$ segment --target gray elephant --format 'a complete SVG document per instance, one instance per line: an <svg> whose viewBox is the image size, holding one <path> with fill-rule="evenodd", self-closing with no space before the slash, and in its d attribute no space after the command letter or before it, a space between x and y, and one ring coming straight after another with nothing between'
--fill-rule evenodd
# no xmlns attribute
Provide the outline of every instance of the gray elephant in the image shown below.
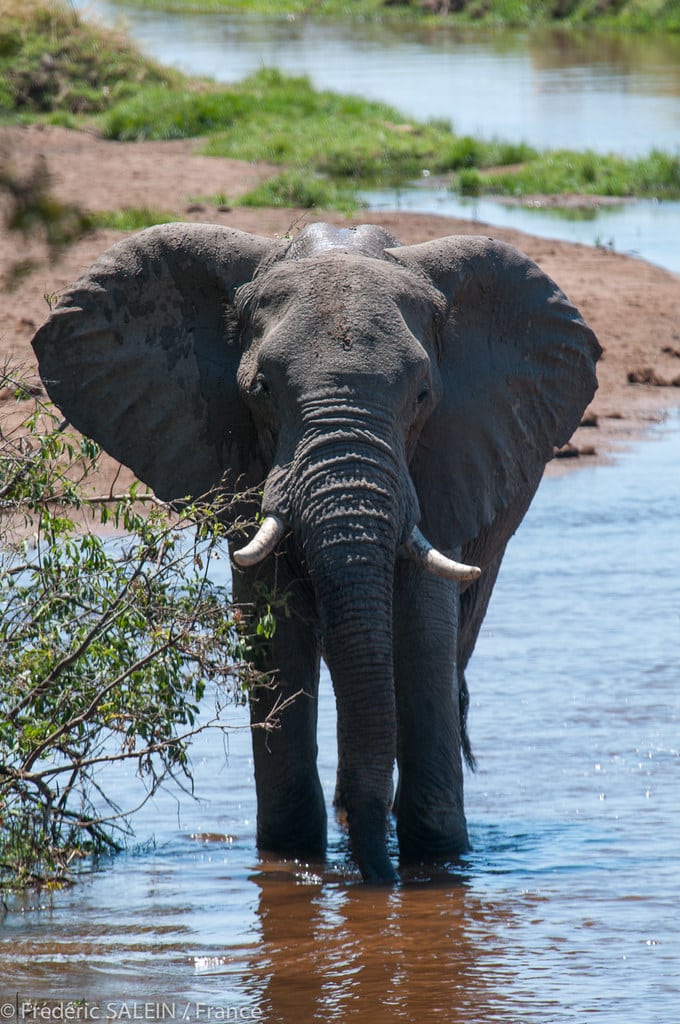
<svg viewBox="0 0 680 1024"><path fill-rule="evenodd" d="M594 365L601 351L594 335L555 284L530 260L505 243L462 235L405 247L374 225L342 230L317 223L289 242L210 225L172 224L148 229L114 246L68 291L33 340L48 393L75 427L96 440L168 501L205 493L221 482L226 489L263 486L261 527L248 543L233 546L235 598L256 608L262 582L287 597L266 657L277 686L252 702L252 720L261 723L276 701L302 691L287 707L275 733L253 730L259 848L290 856L321 857L326 849L326 811L316 766L316 722L320 656L328 663L336 697L339 758L336 803L346 810L351 847L365 881L391 881L397 877L386 842L387 816L394 809L401 861L453 858L468 848L461 751L471 759L465 728L467 692L465 674L506 545L527 509L555 446L568 441L596 388ZM392 781L395 759L400 777L393 801Z"/></svg>

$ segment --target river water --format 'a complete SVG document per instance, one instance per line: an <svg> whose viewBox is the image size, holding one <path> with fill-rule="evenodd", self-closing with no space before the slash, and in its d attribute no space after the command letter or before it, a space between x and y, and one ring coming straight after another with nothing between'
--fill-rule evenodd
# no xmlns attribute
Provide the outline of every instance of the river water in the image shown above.
<svg viewBox="0 0 680 1024"><path fill-rule="evenodd" d="M677 1024L680 1019L680 817L678 810L680 771L680 551L676 528L680 498L680 419L676 416L611 462L544 480L529 514L510 547L470 669L471 734L480 769L466 778L466 803L473 849L462 865L433 875L425 869L407 875L401 888L385 891L362 887L348 861L345 834L331 819L327 865L263 862L256 853L254 788L245 716L236 710L227 750L216 733L203 735L194 750L197 801L177 792L159 795L136 817L137 847L89 872L73 889L9 900L1 924L0 1018L11 1021L26 999L82 1000L79 1019L328 1021L572 1024ZM334 713L329 679L324 675L320 716L320 774L330 802L335 768ZM118 801L133 804L139 792L133 775L118 775Z"/></svg>
<svg viewBox="0 0 680 1024"><path fill-rule="evenodd" d="M120 20L147 53L190 74L207 75L223 82L236 81L263 66L275 66L291 74L307 74L318 87L354 93L391 103L405 113L423 119L434 117L450 120L457 132L527 142L545 149L566 146L637 155L646 153L655 146L676 151L680 145L680 38L592 35L569 36L562 33L465 33L437 30L409 29L352 22L347 24L308 18L293 19L164 12L106 0L75 0L74 6L97 15L111 25Z"/></svg>
<svg viewBox="0 0 680 1024"><path fill-rule="evenodd" d="M609 464L545 480L525 521L512 541L469 672L472 696L471 733L480 768L467 779L466 800L473 850L458 870L411 873L395 891L364 888L348 864L345 836L333 821L328 865L259 861L255 849L255 807L247 729L233 733L226 752L217 736L205 735L194 752L199 803L178 794L160 796L137 820L138 849L105 863L70 891L28 896L4 916L2 961L9 997L87 1000L122 1018L157 1000L171 1005L177 1018L202 1019L231 1010L243 1019L296 1024L303 1021L512 1022L677 1024L680 1019L680 817L678 810L680 767L680 547L676 540L680 497L680 422L677 417ZM330 801L335 777L334 719L329 678L323 677L320 722L320 774ZM134 799L134 778L119 780L120 799ZM154 1020L171 1014L151 1008Z"/></svg>
<svg viewBox="0 0 680 1024"><path fill-rule="evenodd" d="M654 147L680 154L680 37L560 33L478 33L408 29L356 22L346 25L306 18L294 20L191 13L175 14L107 0L73 0L75 6L114 25L121 20L144 50L159 60L193 74L211 76L220 81L232 82L263 66L274 66L292 74L307 74L317 87L355 93L391 103L406 114L425 120L436 117L450 121L458 132L513 141L525 141L541 148L588 148L632 156L648 154ZM462 200L441 188L420 188L399 193L364 194L369 209L399 207L417 212L476 219L568 241L605 245L680 272L680 202L644 201L620 207L603 207L584 217L568 219L552 210L509 207L490 200Z"/></svg>

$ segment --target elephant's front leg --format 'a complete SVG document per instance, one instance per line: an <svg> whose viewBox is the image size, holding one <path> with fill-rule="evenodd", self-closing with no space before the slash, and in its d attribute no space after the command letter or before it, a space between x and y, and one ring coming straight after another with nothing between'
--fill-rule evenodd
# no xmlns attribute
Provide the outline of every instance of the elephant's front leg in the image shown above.
<svg viewBox="0 0 680 1024"><path fill-rule="evenodd" d="M434 577L410 562L398 561L395 574L394 623L395 675L398 722L398 755L399 781L395 808L401 859L408 861L459 855L469 848L463 804L463 779L459 699L456 669L456 647L459 601L457 584Z"/></svg>
<svg viewBox="0 0 680 1024"><path fill-rule="evenodd" d="M306 584L297 577L285 552L252 570L234 572L234 597L243 608L252 632L268 603L267 595L277 594L282 601L274 601L275 630L271 639L257 643L257 668L272 675L272 685L257 686L250 699L254 766L257 798L257 841L259 849L289 856L323 858L326 849L327 823L325 804L317 769L317 722L320 644L315 612L308 599Z"/></svg>

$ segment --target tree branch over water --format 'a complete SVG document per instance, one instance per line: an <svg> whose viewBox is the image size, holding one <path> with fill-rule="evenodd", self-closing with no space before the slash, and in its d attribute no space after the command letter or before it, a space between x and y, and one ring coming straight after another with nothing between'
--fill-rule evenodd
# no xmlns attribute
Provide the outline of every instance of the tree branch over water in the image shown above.
<svg viewBox="0 0 680 1024"><path fill-rule="evenodd" d="M87 495L98 454L95 444L68 431L51 408L40 400L40 388L5 371L0 377L0 479L4 480L0 513L0 887L67 880L77 858L117 849L130 831L126 808L119 808L108 791L107 766L132 760L148 796L171 777L191 785L190 742L204 728L229 729L226 709L242 703L252 685L267 685L252 666L258 652L239 627L242 619L223 583L214 582L214 562L226 557L225 505L193 504L178 512L133 485L127 492ZM103 535L103 526L113 526L118 536Z"/></svg>

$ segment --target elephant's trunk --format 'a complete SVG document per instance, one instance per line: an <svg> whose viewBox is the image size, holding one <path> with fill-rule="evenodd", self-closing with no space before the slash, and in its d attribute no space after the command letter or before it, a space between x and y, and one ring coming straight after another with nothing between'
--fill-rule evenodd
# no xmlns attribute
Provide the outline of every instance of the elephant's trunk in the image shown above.
<svg viewBox="0 0 680 1024"><path fill-rule="evenodd" d="M396 551L416 512L407 470L389 447L356 437L337 436L330 442L313 444L314 457L300 468L294 503L295 530L303 550L317 599L325 656L333 681L338 712L339 794L346 810L352 850L366 881L393 881L396 876L386 849L386 822L391 799L393 767L396 754L396 717L393 669L392 611L393 576Z"/></svg>
<svg viewBox="0 0 680 1024"><path fill-rule="evenodd" d="M317 566L317 558L312 555L310 569L318 596L325 658L332 676L337 706L337 732L339 757L338 796L346 812L352 851L366 881L390 881L397 877L387 854L386 826L392 795L392 779L396 750L396 713L393 676L391 615L392 572L375 564L348 567L344 558L342 577L332 568L327 572Z"/></svg>

